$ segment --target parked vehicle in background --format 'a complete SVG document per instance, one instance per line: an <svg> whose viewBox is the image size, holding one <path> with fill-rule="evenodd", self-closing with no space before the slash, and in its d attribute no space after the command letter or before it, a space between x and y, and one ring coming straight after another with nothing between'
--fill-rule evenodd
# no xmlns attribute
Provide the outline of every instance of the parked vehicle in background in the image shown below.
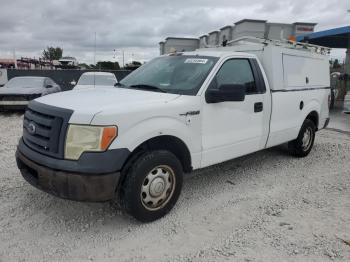
<svg viewBox="0 0 350 262"><path fill-rule="evenodd" d="M192 52L176 53L156 58L129 74L115 88L89 89L84 92L68 92L38 99L30 103L29 108L24 117L24 132L17 149L17 164L24 178L33 186L60 197L83 201L104 201L118 198L126 211L140 221L152 221L163 216L171 210L180 195L184 173L199 169L284 143L288 143L291 153L297 157L306 157L313 147L316 131L326 127L329 121L328 101L330 94L329 64L328 49L312 46L270 41L257 39L257 43L243 43L228 47L200 49ZM44 122L48 131L44 137L36 135Z"/></svg>
<svg viewBox="0 0 350 262"><path fill-rule="evenodd" d="M81 75L76 86L72 89L76 90L79 89L83 89L97 87L114 87L115 84L118 83L117 79L115 75L115 74L107 72L86 72Z"/></svg>
<svg viewBox="0 0 350 262"><path fill-rule="evenodd" d="M7 73L7 69L1 69L0 67L0 87L4 86L8 81Z"/></svg>
<svg viewBox="0 0 350 262"><path fill-rule="evenodd" d="M78 68L79 63L78 62L76 58L72 57L61 57L63 58L59 59L59 63L60 63L59 67L62 68L67 68L65 69L74 68Z"/></svg>
<svg viewBox="0 0 350 262"><path fill-rule="evenodd" d="M28 104L32 100L36 98L61 91L60 86L54 82L51 78L47 77L14 77L7 82L4 86L0 88L0 109L24 109Z"/></svg>

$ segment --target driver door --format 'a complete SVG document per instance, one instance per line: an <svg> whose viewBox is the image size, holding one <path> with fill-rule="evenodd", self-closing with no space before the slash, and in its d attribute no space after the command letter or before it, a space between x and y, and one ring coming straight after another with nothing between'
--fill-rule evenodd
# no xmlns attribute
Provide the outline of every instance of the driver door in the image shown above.
<svg viewBox="0 0 350 262"><path fill-rule="evenodd" d="M265 147L268 133L270 106L270 97L266 92L266 90L263 77L256 59L236 58L230 58L223 62L220 68L211 82L208 89L214 88L218 89L221 85L231 85L232 87L239 85L245 85L246 91L244 101L227 101L216 103L211 103L203 102L202 115L202 161L201 166L203 167L218 163L240 156L259 150Z"/></svg>

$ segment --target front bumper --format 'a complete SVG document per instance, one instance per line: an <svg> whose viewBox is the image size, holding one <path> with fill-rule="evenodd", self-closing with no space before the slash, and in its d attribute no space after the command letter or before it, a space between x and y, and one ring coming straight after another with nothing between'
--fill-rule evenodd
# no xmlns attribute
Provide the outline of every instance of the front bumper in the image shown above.
<svg viewBox="0 0 350 262"><path fill-rule="evenodd" d="M32 185L37 188L51 194L62 198L80 201L90 201L94 202L105 201L113 199L120 179L120 169L116 169L111 172L107 172L100 171L104 168L99 169L105 162L103 161L98 164L89 167L85 165L80 166L77 161L71 161L56 159L42 155L28 148L21 140L16 153L16 157L17 165L24 179ZM127 158L123 153L123 158L115 159L121 166ZM34 160L33 157L38 158L37 154L41 155L41 159ZM66 165L70 162L76 162L75 165ZM53 162L57 168L52 168ZM102 161L100 156L98 160ZM94 161L92 163L98 163Z"/></svg>

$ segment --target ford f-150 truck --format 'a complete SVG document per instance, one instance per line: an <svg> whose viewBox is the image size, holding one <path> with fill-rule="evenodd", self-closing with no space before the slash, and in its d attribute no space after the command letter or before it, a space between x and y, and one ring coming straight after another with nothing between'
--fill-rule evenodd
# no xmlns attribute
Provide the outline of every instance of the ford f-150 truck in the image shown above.
<svg viewBox="0 0 350 262"><path fill-rule="evenodd" d="M155 58L127 76L113 88L95 88L78 91L71 91L39 98L30 103L24 117L23 136L20 140L16 154L17 164L24 178L35 187L59 197L82 201L97 201L118 200L128 213L141 221L152 221L161 217L171 210L180 195L184 174L195 169L199 169L284 143L288 143L291 153L298 157L307 157L313 146L316 131L325 127L329 120L328 102L330 90L328 51L320 47L303 44L278 42L259 39L255 41L251 39L238 41L226 47L206 48L191 52L175 53Z"/></svg>

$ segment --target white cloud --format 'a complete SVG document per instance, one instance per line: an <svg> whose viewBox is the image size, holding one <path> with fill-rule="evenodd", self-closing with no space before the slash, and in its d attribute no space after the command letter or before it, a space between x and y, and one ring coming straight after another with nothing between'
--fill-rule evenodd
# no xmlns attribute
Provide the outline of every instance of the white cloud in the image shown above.
<svg viewBox="0 0 350 262"><path fill-rule="evenodd" d="M132 58L136 60L147 60L159 54L158 42L169 36L198 36L244 18L264 19L270 21L291 23L297 21L305 21L318 23L316 30L320 30L345 25L349 22L350 14L346 12L350 7L349 1L335 0L286 0L282 1L270 0L263 1L259 0L250 1L244 0L213 0L179 0L175 1L137 0L130 1L110 0L89 1L85 0L45 0L11 0L2 5L0 12L0 57L11 57L15 48L17 56L32 56L39 57L46 46L58 46L63 47L65 55L71 55L77 57L80 62L93 63L94 37L94 32L97 32L97 60L113 60L113 49L125 50L126 62ZM121 62L120 54L116 59ZM337 56L342 52L336 51Z"/></svg>

